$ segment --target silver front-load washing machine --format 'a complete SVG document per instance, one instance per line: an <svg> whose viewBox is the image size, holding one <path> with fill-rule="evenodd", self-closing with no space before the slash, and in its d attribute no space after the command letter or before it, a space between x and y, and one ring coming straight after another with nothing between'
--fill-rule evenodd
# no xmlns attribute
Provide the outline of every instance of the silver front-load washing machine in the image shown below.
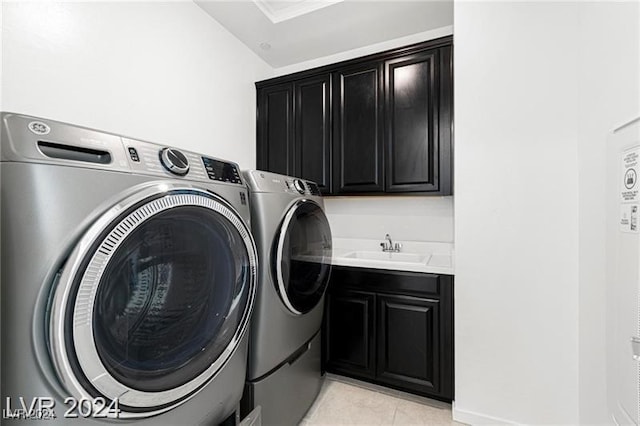
<svg viewBox="0 0 640 426"><path fill-rule="evenodd" d="M316 184L302 179L260 171L246 171L245 175L251 194L252 228L256 241L260 262L259 284L254 315L251 322L249 364L246 389L242 404L242 412L247 413L260 405L263 425L296 425L308 410L319 392L322 383L321 366L321 327L325 292L330 277L332 248L331 230L324 212L323 200Z"/></svg>
<svg viewBox="0 0 640 426"><path fill-rule="evenodd" d="M201 155L48 120L4 112L2 119L0 176L1 182L1 380L2 424L33 424L32 419L41 419L39 424L72 425L129 422L152 425L217 424L232 414L241 398L247 363L247 329L256 289L257 253L248 225L250 220L247 190L236 164Z"/></svg>

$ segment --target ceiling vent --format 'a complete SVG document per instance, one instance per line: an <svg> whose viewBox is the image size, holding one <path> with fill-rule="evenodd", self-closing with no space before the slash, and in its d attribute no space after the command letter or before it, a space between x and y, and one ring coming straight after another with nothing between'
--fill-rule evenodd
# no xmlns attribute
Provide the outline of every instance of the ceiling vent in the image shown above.
<svg viewBox="0 0 640 426"><path fill-rule="evenodd" d="M270 20L274 24L306 14L343 1L344 0L253 0L257 6Z"/></svg>

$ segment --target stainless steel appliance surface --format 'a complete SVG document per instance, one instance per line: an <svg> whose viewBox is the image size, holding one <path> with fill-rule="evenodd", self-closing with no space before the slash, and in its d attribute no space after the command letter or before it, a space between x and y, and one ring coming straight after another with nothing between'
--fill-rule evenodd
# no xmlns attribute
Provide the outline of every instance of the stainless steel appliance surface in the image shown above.
<svg viewBox="0 0 640 426"><path fill-rule="evenodd" d="M40 419L39 424L66 425L134 423L144 425L176 425L217 424L232 414L240 401L246 374L249 317L253 308L257 279L257 251L249 228L250 218L247 189L236 164L195 153L48 120L11 113L2 113L0 178L1 182L1 382L2 424L33 424L32 419Z"/></svg>
<svg viewBox="0 0 640 426"><path fill-rule="evenodd" d="M292 177L260 171L245 171L244 175L249 187L253 231L260 259L258 292L256 299L256 308L251 321L248 379L242 404L242 412L246 413L261 405L262 423L266 425L294 425L300 421L317 395L322 383L320 360L320 335L325 291L328 284L331 268L332 240L330 227L324 212L324 202L315 183Z"/></svg>

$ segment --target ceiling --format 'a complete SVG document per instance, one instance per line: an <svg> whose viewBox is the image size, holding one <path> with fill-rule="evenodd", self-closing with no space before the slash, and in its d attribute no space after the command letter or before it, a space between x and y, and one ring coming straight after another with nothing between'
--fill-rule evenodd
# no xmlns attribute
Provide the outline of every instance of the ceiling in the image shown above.
<svg viewBox="0 0 640 426"><path fill-rule="evenodd" d="M434 1L420 0L406 1L398 0L376 1L352 0L239 0L231 1L209 0L193 0L201 8L274 68L281 67L431 30L453 25L453 0L438 0Z"/></svg>

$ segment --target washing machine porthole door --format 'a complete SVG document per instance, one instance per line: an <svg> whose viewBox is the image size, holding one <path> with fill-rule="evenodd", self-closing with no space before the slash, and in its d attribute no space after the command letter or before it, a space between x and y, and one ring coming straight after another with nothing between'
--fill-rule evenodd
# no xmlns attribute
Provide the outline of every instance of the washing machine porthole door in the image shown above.
<svg viewBox="0 0 640 426"><path fill-rule="evenodd" d="M113 401L116 397L126 417L144 417L168 410L191 396L211 379L234 352L247 326L255 292L256 266L257 258L252 238L245 224L225 201L205 191L175 187L160 192L149 189L129 198L103 215L85 235L72 254L54 294L50 328L51 350L56 367L68 390L78 397L103 397Z"/></svg>
<svg viewBox="0 0 640 426"><path fill-rule="evenodd" d="M288 210L282 222L275 243L272 258L274 262L273 268L277 290L285 306L293 313L298 315L306 313L315 308L322 299L328 284L331 270L332 244L331 230L327 219L321 207L316 203L310 200L300 200Z"/></svg>

